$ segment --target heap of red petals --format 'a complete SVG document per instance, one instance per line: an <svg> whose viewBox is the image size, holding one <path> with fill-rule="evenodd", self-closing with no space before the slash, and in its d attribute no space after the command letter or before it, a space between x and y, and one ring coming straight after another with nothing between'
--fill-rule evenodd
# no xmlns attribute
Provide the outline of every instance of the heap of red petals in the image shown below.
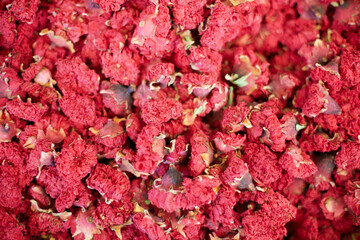
<svg viewBox="0 0 360 240"><path fill-rule="evenodd" d="M60 240L131 240L274 240L281 239L336 240L360 239L360 0L47 0L1 0L0 8L0 239L11 240L55 239Z"/></svg>

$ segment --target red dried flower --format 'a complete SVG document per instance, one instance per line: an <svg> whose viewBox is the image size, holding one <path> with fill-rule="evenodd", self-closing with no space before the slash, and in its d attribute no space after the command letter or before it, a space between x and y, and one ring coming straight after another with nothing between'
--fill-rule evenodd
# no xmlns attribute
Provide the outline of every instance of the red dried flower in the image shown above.
<svg viewBox="0 0 360 240"><path fill-rule="evenodd" d="M33 178L36 174L36 170L32 169L29 165L27 153L16 143L12 142L13 143L0 143L0 160L2 163L0 167L0 182L2 191L0 193L1 194L0 201L0 205L4 207L10 208L14 208L21 204L22 200L22 191L25 186L29 185Z"/></svg>
<svg viewBox="0 0 360 240"><path fill-rule="evenodd" d="M158 164L162 161L165 154L164 148L165 144L164 136L159 125L148 125L143 128L138 136L136 143L137 149L134 166L136 170L145 173L153 173L156 169Z"/></svg>
<svg viewBox="0 0 360 240"><path fill-rule="evenodd" d="M31 24L34 20L36 14L35 14L38 9L39 4L40 2L39 0L31 1L30 2L25 0L15 0L11 3L9 12L10 11L16 19L26 23Z"/></svg>
<svg viewBox="0 0 360 240"><path fill-rule="evenodd" d="M157 207L162 209L170 213L177 211L185 207L186 202L185 201L183 194L179 191L168 191L157 188L154 188L148 191L148 198L151 203L152 204Z"/></svg>
<svg viewBox="0 0 360 240"><path fill-rule="evenodd" d="M343 193L332 189L322 196L322 198L320 206L326 219L332 220L337 219L339 219L345 215L345 209L346 207L343 196L342 197Z"/></svg>
<svg viewBox="0 0 360 240"><path fill-rule="evenodd" d="M202 45L218 51L223 47L225 43L234 39L238 34L240 30L239 26L240 22L240 18L239 14L235 10L235 9L218 1L212 10L212 13L207 24L205 27L205 31L203 31L201 39L201 43Z"/></svg>
<svg viewBox="0 0 360 240"><path fill-rule="evenodd" d="M174 3L173 4L173 9L172 9L174 17L174 21L175 23L180 25L181 26L185 29L195 29L203 20L202 14L204 13L204 9L203 9L207 1L203 0L199 1L189 0L184 1L182 0L174 0L170 2Z"/></svg>
<svg viewBox="0 0 360 240"><path fill-rule="evenodd" d="M98 126L89 129L94 135L95 133L94 140L96 142L102 144L110 148L119 148L123 146L127 138L127 135L120 121L120 119L115 118L113 119L108 119L106 124L100 124L103 126Z"/></svg>
<svg viewBox="0 0 360 240"><path fill-rule="evenodd" d="M132 217L132 219L137 229L144 233L146 233L149 238L149 239L160 240L164 239L165 240L169 240L171 239L169 235L164 232L164 230L159 227L156 223L149 215L145 215L141 213L135 213Z"/></svg>
<svg viewBox="0 0 360 240"><path fill-rule="evenodd" d="M115 81L121 84L128 86L132 84L138 85L139 70L138 65L138 61L135 54L131 53L128 49L124 49L121 53L116 53L112 54L105 52L101 54L101 65L104 71L104 75L109 78L111 78Z"/></svg>
<svg viewBox="0 0 360 240"><path fill-rule="evenodd" d="M55 234L59 232L63 232L67 231L63 224L63 220L62 220L58 217L52 215L48 213L43 213L39 212L41 213L33 213L30 217L28 221L29 233L33 236L40 236L45 234L49 232L52 234Z"/></svg>
<svg viewBox="0 0 360 240"><path fill-rule="evenodd" d="M344 86L349 88L352 87L357 86L360 82L359 80L360 76L358 71L356 70L359 68L360 60L360 52L352 49L349 49L345 48L342 52L340 56L339 72L341 77L341 81Z"/></svg>
<svg viewBox="0 0 360 240"><path fill-rule="evenodd" d="M10 16L9 12L5 11L1 11L0 14L0 27L1 25L0 34L0 46L2 47L9 48L13 48L15 43L16 37L16 32L13 30L17 30L16 29L15 19L12 19Z"/></svg>
<svg viewBox="0 0 360 240"><path fill-rule="evenodd" d="M77 181L85 177L97 163L97 157L96 148L92 145L88 144L80 138L79 139L75 139L67 146L63 147L58 157L55 158L56 163L56 167L61 177L69 181L73 180Z"/></svg>
<svg viewBox="0 0 360 240"><path fill-rule="evenodd" d="M296 212L296 208L290 204L288 200L279 193L269 192L271 193L260 193L260 199L264 198L264 203L260 206L263 208L254 214L245 216L242 220L245 232L245 236L249 239L259 239L270 238L275 239L285 235L286 236L287 231L284 225L289 221L295 218ZM256 222L261 225L254 225L255 221Z"/></svg>
<svg viewBox="0 0 360 240"><path fill-rule="evenodd" d="M165 157L166 160L175 163L179 163L183 161L187 155L189 146L188 141L187 141L185 136L181 135L171 141L171 145L172 144L169 150L167 151L169 152Z"/></svg>
<svg viewBox="0 0 360 240"><path fill-rule="evenodd" d="M190 172L193 177L195 177L201 174L205 169L205 168L209 167L213 160L213 152L214 154L212 147L211 147L209 138L203 131L199 130L193 134L190 140L191 152L191 158L188 164L188 167Z"/></svg>
<svg viewBox="0 0 360 240"><path fill-rule="evenodd" d="M124 0L113 0L109 1L105 0L94 0L94 3L100 4L98 5L107 12L114 11L119 11L121 7L121 5L126 1Z"/></svg>
<svg viewBox="0 0 360 240"><path fill-rule="evenodd" d="M183 109L181 103L178 102L173 99L161 99L157 100L149 100L144 103L142 110L142 118L146 124L154 124L163 123L167 122L172 119L176 119L182 116Z"/></svg>
<svg viewBox="0 0 360 240"><path fill-rule="evenodd" d="M341 114L341 109L334 99L330 96L327 89L325 89L322 82L319 83L307 85L306 87L298 91L295 102L295 106L301 108L303 113L307 116L312 117L316 117L319 113L334 114Z"/></svg>
<svg viewBox="0 0 360 240"><path fill-rule="evenodd" d="M5 208L1 207L0 208L0 237L3 239L15 240L20 238L24 238L27 236L26 231L24 226L20 224L18 220L14 214L8 212Z"/></svg>
<svg viewBox="0 0 360 240"><path fill-rule="evenodd" d="M243 160L236 156L235 152L230 152L228 156L227 165L227 166L224 172L222 173L221 178L224 183L229 185L235 188L242 189L247 189L253 191L254 189L254 185L252 181L252 177L249 172L249 170L247 166Z"/></svg>
<svg viewBox="0 0 360 240"><path fill-rule="evenodd" d="M308 177L312 175L318 170L315 164L311 159L309 155L305 153L298 147L294 145L289 145L279 160L279 164L292 176L298 178L304 178Z"/></svg>
<svg viewBox="0 0 360 240"><path fill-rule="evenodd" d="M268 184L277 180L281 177L281 168L279 164L278 165L278 160L275 154L271 152L271 150L263 144L250 143L245 146L244 151L244 161L248 164L251 176L256 180L254 181L259 181L264 184Z"/></svg>
<svg viewBox="0 0 360 240"><path fill-rule="evenodd" d="M7 104L7 109L11 114L16 116L17 117L22 118L26 120L33 121L35 122L40 120L43 115L48 111L49 107L40 103L31 103L30 99L28 102L24 102L19 98L17 98L10 101Z"/></svg>
<svg viewBox="0 0 360 240"><path fill-rule="evenodd" d="M297 50L303 45L316 39L318 34L318 30L316 28L316 22L313 20L311 20L300 18L292 20L286 21L285 26L285 30L283 38L280 39L280 42L287 46L292 50Z"/></svg>
<svg viewBox="0 0 360 240"><path fill-rule="evenodd" d="M129 191L130 186L130 182L127 177L120 169L114 168L110 166L98 163L94 170L86 181L89 187L96 190L101 194L109 201L114 200L118 201L122 199L123 195Z"/></svg>
<svg viewBox="0 0 360 240"><path fill-rule="evenodd" d="M132 35L130 48L137 49L142 55L148 59L152 59L157 57L161 58L162 57L169 56L172 51L173 47L173 40L175 39L175 35L173 31L170 31L171 27L170 17L168 8L166 5L165 1L156 1L147 5L147 7L141 12L136 24L137 25Z"/></svg>
<svg viewBox="0 0 360 240"><path fill-rule="evenodd" d="M191 47L190 50L189 59L191 68L196 71L199 71L203 73L217 73L219 72L221 67L222 57L218 52L214 51L209 48L205 47Z"/></svg>
<svg viewBox="0 0 360 240"><path fill-rule="evenodd" d="M100 226L104 228L109 227L116 225L120 225L124 223L130 216L130 215L133 210L133 206L129 199L124 199L121 201L114 201L110 204L104 203L106 202L101 202L96 208L94 214L94 223L98 226Z"/></svg>
<svg viewBox="0 0 360 240"><path fill-rule="evenodd" d="M251 124L247 118L248 115L250 111L251 110L247 107L245 102L242 102L235 106L231 106L225 109L224 112L223 118L221 122L222 128L227 132L236 132L240 131L244 129L244 126L249 127L251 126Z"/></svg>
<svg viewBox="0 0 360 240"><path fill-rule="evenodd" d="M72 94L67 94L69 95L64 95L62 99L59 100L60 106L65 115L73 122L80 125L89 126L93 125L96 117L95 106L95 102L91 98L84 96Z"/></svg>
<svg viewBox="0 0 360 240"><path fill-rule="evenodd" d="M57 62L57 70L55 75L55 79L60 89L64 95L74 92L80 94L88 95L92 96L96 95L99 89L99 84L100 78L94 70L90 70L88 66L78 57L72 58L74 59L69 59L61 60Z"/></svg>
<svg viewBox="0 0 360 240"><path fill-rule="evenodd" d="M129 114L126 120L126 130L127 134L130 138L132 140L135 142L136 142L138 135L140 132L143 126L143 122L141 120L140 116L137 115L133 113L131 114Z"/></svg>
<svg viewBox="0 0 360 240"><path fill-rule="evenodd" d="M226 226L230 226L234 228L238 226L240 226L240 222L236 220L239 216L237 214L233 209L238 199L237 199L235 190L233 188L225 186L219 190L217 197L209 209L209 214L211 222L217 227L220 225Z"/></svg>
<svg viewBox="0 0 360 240"><path fill-rule="evenodd" d="M360 168L360 143L356 142L345 142L341 144L341 148L335 158L335 163L339 168L347 170L351 170Z"/></svg>
<svg viewBox="0 0 360 240"><path fill-rule="evenodd" d="M185 192L184 194L185 200L186 198L184 209L192 209L195 207L200 207L211 202L215 200L217 195L217 188L221 185L221 181L217 178L213 177L209 175L205 175L203 176L198 176L192 180L188 178L184 178L183 184Z"/></svg>
<svg viewBox="0 0 360 240"><path fill-rule="evenodd" d="M153 83L160 83L162 87L166 87L167 85L171 83L171 78L173 77L169 77L175 72L174 65L175 64L169 63L164 63L160 62L150 66L147 70L146 73L147 80Z"/></svg>

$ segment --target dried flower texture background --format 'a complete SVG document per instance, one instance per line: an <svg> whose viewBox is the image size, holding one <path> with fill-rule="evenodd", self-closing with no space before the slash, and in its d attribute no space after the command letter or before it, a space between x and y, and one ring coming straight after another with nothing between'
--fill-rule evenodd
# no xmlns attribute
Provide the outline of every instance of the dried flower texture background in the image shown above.
<svg viewBox="0 0 360 240"><path fill-rule="evenodd" d="M139 239L212 239L256 240L279 239L360 239L360 50L360 0L104 0L0 0L0 240L35 239L82 240Z"/></svg>

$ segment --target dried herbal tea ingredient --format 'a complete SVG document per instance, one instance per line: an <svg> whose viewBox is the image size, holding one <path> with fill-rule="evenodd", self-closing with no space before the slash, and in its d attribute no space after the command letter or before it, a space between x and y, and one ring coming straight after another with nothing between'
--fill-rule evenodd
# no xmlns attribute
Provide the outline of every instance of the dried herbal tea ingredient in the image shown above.
<svg viewBox="0 0 360 240"><path fill-rule="evenodd" d="M11 240L54 239L97 240L120 239L233 240L304 239L335 240L360 238L360 57L360 0L262 0L63 0L59 1L1 0L0 8L0 239Z"/></svg>

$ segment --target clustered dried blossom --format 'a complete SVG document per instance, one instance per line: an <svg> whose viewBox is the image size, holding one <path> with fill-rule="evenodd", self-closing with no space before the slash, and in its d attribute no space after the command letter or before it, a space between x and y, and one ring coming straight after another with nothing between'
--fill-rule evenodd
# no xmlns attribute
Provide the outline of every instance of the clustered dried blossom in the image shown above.
<svg viewBox="0 0 360 240"><path fill-rule="evenodd" d="M0 8L0 238L6 240L37 239L82 240L139 239L192 239L240 239L249 240L282 239L359 239L360 211L360 0L268 0L258 1L236 0L60 0L1 0Z"/></svg>

